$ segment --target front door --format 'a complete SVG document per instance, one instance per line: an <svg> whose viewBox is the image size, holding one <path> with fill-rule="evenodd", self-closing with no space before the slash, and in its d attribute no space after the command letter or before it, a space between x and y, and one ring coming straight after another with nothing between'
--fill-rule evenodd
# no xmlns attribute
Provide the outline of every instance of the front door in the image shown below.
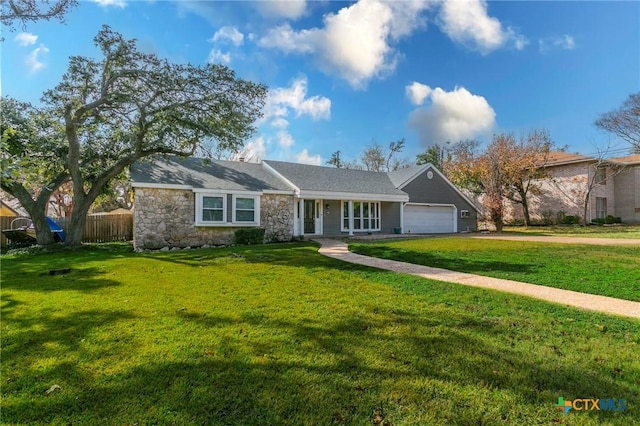
<svg viewBox="0 0 640 426"><path fill-rule="evenodd" d="M316 200L304 200L304 234L316 234Z"/></svg>

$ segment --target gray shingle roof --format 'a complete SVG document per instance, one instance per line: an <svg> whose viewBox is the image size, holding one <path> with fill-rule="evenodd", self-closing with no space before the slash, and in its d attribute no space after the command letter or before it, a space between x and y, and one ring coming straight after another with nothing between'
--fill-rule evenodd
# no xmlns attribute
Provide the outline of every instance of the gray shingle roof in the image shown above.
<svg viewBox="0 0 640 426"><path fill-rule="evenodd" d="M413 166L402 168L389 172L388 175L391 181L395 187L400 187L410 179L414 177L419 171L427 169L429 165L417 165Z"/></svg>
<svg viewBox="0 0 640 426"><path fill-rule="evenodd" d="M263 161L265 163L302 190L372 194L407 196L404 192L396 188L386 173L347 169L342 169L293 163L274 161Z"/></svg>
<svg viewBox="0 0 640 426"><path fill-rule="evenodd" d="M281 190L293 191L290 186L260 164L230 161L194 158L181 158L172 156L170 157L156 157L135 163L131 169L131 180L133 184L152 184L187 185L197 188L246 191Z"/></svg>

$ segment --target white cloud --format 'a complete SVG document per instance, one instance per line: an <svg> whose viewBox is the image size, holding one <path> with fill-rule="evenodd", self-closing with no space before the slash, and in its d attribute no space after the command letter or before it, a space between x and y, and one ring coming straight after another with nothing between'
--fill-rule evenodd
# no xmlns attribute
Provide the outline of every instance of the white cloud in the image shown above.
<svg viewBox="0 0 640 426"><path fill-rule="evenodd" d="M14 39L19 45L23 46L27 46L35 44L38 38L38 36L28 32L24 32L17 34L14 38Z"/></svg>
<svg viewBox="0 0 640 426"><path fill-rule="evenodd" d="M107 7L111 6L120 8L124 8L127 6L127 2L124 0L91 0L95 3L102 7Z"/></svg>
<svg viewBox="0 0 640 426"><path fill-rule="evenodd" d="M299 30L293 30L288 23L271 29L258 43L262 47L275 48L287 53L298 53L313 54L322 70L329 74L335 74L344 79L354 88L363 88L374 77L381 78L395 69L398 55L391 43L424 26L426 22L422 13L433 4L422 0L413 0L405 2L388 2L380 0L361 0L356 3L341 9L335 14L331 13L324 16L324 27Z"/></svg>
<svg viewBox="0 0 640 426"><path fill-rule="evenodd" d="M307 148L302 150L302 151L295 155L295 162L300 163L314 165L322 165L322 157L319 155L310 155Z"/></svg>
<svg viewBox="0 0 640 426"><path fill-rule="evenodd" d="M32 75L40 71L45 67L45 63L42 61L42 57L47 55L49 53L49 49L44 44L40 44L40 46L34 49L25 59L25 63L28 69L28 74Z"/></svg>
<svg viewBox="0 0 640 426"><path fill-rule="evenodd" d="M232 26L224 26L214 33L213 37L208 41L212 42L225 41L230 41L234 46L239 46L243 44L244 36L236 27Z"/></svg>
<svg viewBox="0 0 640 426"><path fill-rule="evenodd" d="M422 105L427 97L428 97L432 90L429 86L414 81L412 84L406 86L405 90L408 97L413 105Z"/></svg>
<svg viewBox="0 0 640 426"><path fill-rule="evenodd" d="M286 129L289 125L289 123L286 119L279 117L280 118L275 118L275 119L271 121L271 126L282 129Z"/></svg>
<svg viewBox="0 0 640 426"><path fill-rule="evenodd" d="M261 128L267 133L272 134L274 138L267 138L268 143L276 143L285 159L313 164L322 162L320 156L311 156L306 149L298 154L293 154L292 149L295 144L295 139L289 131L289 122L288 117L293 114L295 117L308 116L313 120L329 120L331 113L331 102L328 98L316 95L308 97L307 79L303 76L296 79L287 87L280 87L270 90L267 99L263 118L260 124L268 124L271 129Z"/></svg>
<svg viewBox="0 0 640 426"><path fill-rule="evenodd" d="M305 15L306 11L306 0L288 0L284 1L276 0L272 0L268 1L261 1L257 2L258 11L264 16L270 18L281 18L295 20Z"/></svg>
<svg viewBox="0 0 640 426"><path fill-rule="evenodd" d="M572 50L576 48L576 44L574 38L571 36L566 34L562 36L551 37L545 38L539 40L539 49L540 53L546 53L552 50L558 49L565 50Z"/></svg>
<svg viewBox="0 0 640 426"><path fill-rule="evenodd" d="M519 34L511 27L504 28L498 19L487 14L487 2L483 0L445 0L442 4L439 15L439 26L452 40L456 42L478 51L484 55L504 46L511 41L516 49L523 49L528 42L525 37Z"/></svg>
<svg viewBox="0 0 640 426"><path fill-rule="evenodd" d="M313 120L325 119L329 119L331 111L331 100L325 97L316 95L317 96L307 97L307 81L306 77L300 77L293 81L291 87L277 88L269 92L267 99L265 118L276 117L283 117L287 115L289 110L293 111L297 117L304 115L309 115Z"/></svg>
<svg viewBox="0 0 640 426"><path fill-rule="evenodd" d="M456 87L453 91L449 92L437 87L429 92L430 105L414 110L409 117L409 126L417 132L423 146L428 146L449 141L454 142L490 133L495 125L495 112L484 97L472 94L463 87Z"/></svg>
<svg viewBox="0 0 640 426"><path fill-rule="evenodd" d="M285 23L269 30L266 35L259 39L258 45L262 47L279 49L287 53L312 53L321 42L321 34L320 30L316 29L296 31L292 29L289 23Z"/></svg>
<svg viewBox="0 0 640 426"><path fill-rule="evenodd" d="M529 40L523 35L512 32L512 37L516 50L522 50L529 44Z"/></svg>
<svg viewBox="0 0 640 426"><path fill-rule="evenodd" d="M219 5L212 1L185 1L175 0L172 2L176 7L176 15L180 18L184 18L190 14L194 14L204 19L214 27L221 25L221 20Z"/></svg>
<svg viewBox="0 0 640 426"><path fill-rule="evenodd" d="M261 136L254 139L250 142L246 144L242 150L238 153L232 156L230 159L239 161L242 157L243 161L256 163L261 161L265 158L266 150L264 138Z"/></svg>
<svg viewBox="0 0 640 426"><path fill-rule="evenodd" d="M208 58L208 62L211 63L218 63L229 64L231 61L231 56L229 52L225 53L224 53L218 49L212 49L209 54Z"/></svg>
<svg viewBox="0 0 640 426"><path fill-rule="evenodd" d="M281 129L277 134L277 138L279 146L283 148L288 148L292 147L295 143L295 142L293 138L288 132L286 129Z"/></svg>

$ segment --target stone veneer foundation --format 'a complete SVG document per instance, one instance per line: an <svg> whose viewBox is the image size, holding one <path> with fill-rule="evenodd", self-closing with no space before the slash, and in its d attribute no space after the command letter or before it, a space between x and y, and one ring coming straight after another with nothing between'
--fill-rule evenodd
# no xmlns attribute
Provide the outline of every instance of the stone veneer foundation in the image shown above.
<svg viewBox="0 0 640 426"><path fill-rule="evenodd" d="M147 188L135 188L134 231L134 248L139 249L159 249L165 247L200 247L206 245L229 245L233 243L234 233L238 227L219 227L195 226L194 222L195 214L195 195L191 190ZM288 241L292 240L294 218L293 195L265 194L260 197L260 227L265 229L265 242Z"/></svg>

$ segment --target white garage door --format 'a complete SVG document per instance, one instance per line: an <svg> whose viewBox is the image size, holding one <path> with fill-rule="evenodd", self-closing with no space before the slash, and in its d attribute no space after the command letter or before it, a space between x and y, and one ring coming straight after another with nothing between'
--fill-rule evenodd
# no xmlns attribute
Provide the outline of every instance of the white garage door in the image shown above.
<svg viewBox="0 0 640 426"><path fill-rule="evenodd" d="M413 205L408 204L404 208L404 233L448 233L455 232L454 227L454 208L451 206L435 206Z"/></svg>

